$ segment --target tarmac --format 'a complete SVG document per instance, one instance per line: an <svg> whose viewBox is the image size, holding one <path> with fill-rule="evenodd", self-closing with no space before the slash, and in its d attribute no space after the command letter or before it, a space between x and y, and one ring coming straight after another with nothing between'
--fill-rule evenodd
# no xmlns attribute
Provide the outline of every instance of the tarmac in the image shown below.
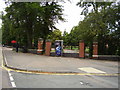
<svg viewBox="0 0 120 90"><path fill-rule="evenodd" d="M16 71L19 72L35 73L46 74L53 74L74 75L119 75L119 74L118 70L119 66L117 61L98 60L88 59L73 58L67 57L55 57L42 55L38 55L29 53L24 53L20 52L16 53L15 51L12 51L12 48L8 48L4 47L2 48L3 52L3 64L5 69L10 70ZM90 68L92 68L91 67L95 69L100 70L104 72L106 73L88 72L84 72L86 71L79 69L82 68L87 68L85 67Z"/></svg>
<svg viewBox="0 0 120 90"><path fill-rule="evenodd" d="M2 48L0 44L0 90L2 89L2 59L3 61L2 52Z"/></svg>

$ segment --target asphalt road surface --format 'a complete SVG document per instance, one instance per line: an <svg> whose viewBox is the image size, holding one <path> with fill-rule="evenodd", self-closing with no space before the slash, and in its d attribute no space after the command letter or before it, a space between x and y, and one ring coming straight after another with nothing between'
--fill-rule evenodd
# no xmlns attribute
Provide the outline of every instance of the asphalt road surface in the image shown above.
<svg viewBox="0 0 120 90"><path fill-rule="evenodd" d="M118 79L117 77L107 76L108 77L104 76L88 76L84 75L86 76L72 75L73 76L69 75L64 76L58 75L43 75L33 74L29 74L14 72L8 72L12 74L13 80L15 84L16 85L12 85L12 87L21 88L117 88L118 86Z"/></svg>
<svg viewBox="0 0 120 90"><path fill-rule="evenodd" d="M2 72L2 88L13 88L10 81L10 78L7 71L3 69Z"/></svg>
<svg viewBox="0 0 120 90"><path fill-rule="evenodd" d="M118 88L118 76L106 76L102 75L104 76L87 75L52 75L36 74L24 73L12 71L10 71L3 69L3 71L1 67L0 66L0 71L2 71L2 75L0 72L0 77L2 77L2 88ZM8 58L9 60L9 57Z"/></svg>
<svg viewBox="0 0 120 90"><path fill-rule="evenodd" d="M33 74L21 73L10 71L11 72L3 71L2 74L3 75L2 78L3 80L2 81L3 85L2 83L2 88L118 88L118 78L115 76L96 76L90 75L92 76L83 75L85 76L73 75L45 75Z"/></svg>
<svg viewBox="0 0 120 90"><path fill-rule="evenodd" d="M2 70L0 66L0 90L2 87Z"/></svg>
<svg viewBox="0 0 120 90"><path fill-rule="evenodd" d="M8 72L8 71L2 68L2 59L3 61L2 52L2 46L0 45L0 90L1 90L1 88L12 88L9 77Z"/></svg>

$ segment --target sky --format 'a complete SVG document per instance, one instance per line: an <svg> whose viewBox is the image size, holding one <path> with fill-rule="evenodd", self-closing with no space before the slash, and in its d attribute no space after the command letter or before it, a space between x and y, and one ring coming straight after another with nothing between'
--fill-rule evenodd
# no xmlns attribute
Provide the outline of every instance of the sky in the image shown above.
<svg viewBox="0 0 120 90"><path fill-rule="evenodd" d="M80 14L82 10L80 7L76 6L76 3L80 0L71 0L71 2L69 2L66 0L66 3L60 2L59 2L63 7L64 11L63 12L63 17L65 18L66 22L64 22L58 21L60 22L55 25L59 30L61 30L63 33L65 31L70 32L73 27L77 25L78 25L79 21L81 21L85 18L83 17L85 16L81 15ZM1 3L0 7L0 11L3 11L6 6L3 0L0 0L0 5ZM2 21L0 19L0 28L1 26Z"/></svg>
<svg viewBox="0 0 120 90"><path fill-rule="evenodd" d="M0 8L0 12L3 11L4 11L4 9L6 6L3 0L0 0L0 5L1 3ZM0 18L0 27L1 29L2 20Z"/></svg>
<svg viewBox="0 0 120 90"><path fill-rule="evenodd" d="M62 9L64 9L63 13L64 15L63 16L66 20L66 22L60 22L57 24L56 25L57 28L63 32L64 32L65 29L67 32L70 32L73 27L77 25L78 25L79 21L81 21L85 18L83 17L85 16L81 15L80 14L82 10L79 6L76 6L76 5L79 0L71 0L71 4L70 2L68 2L61 4L65 7Z"/></svg>

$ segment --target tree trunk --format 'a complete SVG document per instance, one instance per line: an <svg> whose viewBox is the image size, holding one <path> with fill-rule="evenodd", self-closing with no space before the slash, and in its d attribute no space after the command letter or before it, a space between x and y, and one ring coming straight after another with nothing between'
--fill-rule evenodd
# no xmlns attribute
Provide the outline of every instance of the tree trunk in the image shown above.
<svg viewBox="0 0 120 90"><path fill-rule="evenodd" d="M32 45L33 35L32 22L31 23L29 19L28 21L27 26L27 40L28 48L32 48Z"/></svg>
<svg viewBox="0 0 120 90"><path fill-rule="evenodd" d="M28 42L27 40L28 44L28 48L32 48L32 38L29 34L28 36L28 40L27 38Z"/></svg>
<svg viewBox="0 0 120 90"><path fill-rule="evenodd" d="M105 38L101 35L103 34L99 34L98 39L98 47L99 45L98 50L98 54L101 55L105 55L106 53L105 40Z"/></svg>
<svg viewBox="0 0 120 90"><path fill-rule="evenodd" d="M89 58L91 58L93 54L93 42L91 41L89 45Z"/></svg>
<svg viewBox="0 0 120 90"><path fill-rule="evenodd" d="M42 45L43 49L42 55L43 54L45 53L45 48L46 42L46 38L43 38L43 47Z"/></svg>

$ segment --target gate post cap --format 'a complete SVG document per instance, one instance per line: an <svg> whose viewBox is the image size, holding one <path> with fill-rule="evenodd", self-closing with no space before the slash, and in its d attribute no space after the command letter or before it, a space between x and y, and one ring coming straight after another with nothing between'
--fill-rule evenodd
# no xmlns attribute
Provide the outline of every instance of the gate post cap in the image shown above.
<svg viewBox="0 0 120 90"><path fill-rule="evenodd" d="M98 42L93 42L93 44L98 44Z"/></svg>
<svg viewBox="0 0 120 90"><path fill-rule="evenodd" d="M80 40L80 42L84 42L84 40Z"/></svg>
<svg viewBox="0 0 120 90"><path fill-rule="evenodd" d="M49 39L47 39L46 42L51 42L51 40Z"/></svg>
<svg viewBox="0 0 120 90"><path fill-rule="evenodd" d="M38 41L43 41L43 39L42 38L38 38Z"/></svg>

